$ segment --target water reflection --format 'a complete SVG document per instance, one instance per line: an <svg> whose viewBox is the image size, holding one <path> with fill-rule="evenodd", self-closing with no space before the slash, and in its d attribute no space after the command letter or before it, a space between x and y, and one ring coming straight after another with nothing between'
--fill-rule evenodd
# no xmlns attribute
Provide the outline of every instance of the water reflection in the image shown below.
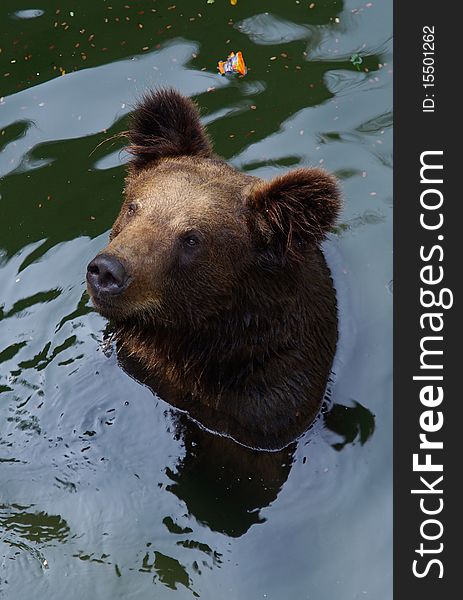
<svg viewBox="0 0 463 600"><path fill-rule="evenodd" d="M331 444L334 449L339 451L343 449L346 445L355 443L358 439L361 445L365 444L373 434L375 430L375 418L373 413L356 401L353 406L345 406L341 404L335 404L329 412L325 415L324 420L326 428L340 436L342 441Z"/></svg>
<svg viewBox="0 0 463 600"><path fill-rule="evenodd" d="M248 449L227 438L209 433L201 429L186 416L179 413L176 417L177 434L182 438L185 448L185 456L178 461L175 471L166 472L173 483L167 488L186 504L190 514L214 531L218 531L232 537L239 537L246 533L252 525L263 522L259 511L275 500L290 472L296 445L292 444L283 450L276 452L267 452Z"/></svg>
<svg viewBox="0 0 463 600"><path fill-rule="evenodd" d="M146 552L143 558L139 571L145 573L154 573L153 582L157 579L167 587L173 590L177 590L179 584L190 590L191 580L187 570L179 561L158 551ZM193 595L197 597L197 593L193 592Z"/></svg>
<svg viewBox="0 0 463 600"><path fill-rule="evenodd" d="M32 511L33 505L25 506L14 504L0 504L0 530L4 531L2 538L7 544L18 545L20 539L26 540L36 543L45 543L55 540L63 543L67 540L70 530L68 525L64 519L59 515L50 515L42 511Z"/></svg>
<svg viewBox="0 0 463 600"><path fill-rule="evenodd" d="M266 521L259 512L274 502L288 477L293 464L297 441L280 450L272 452L247 448L226 437L212 433L202 428L185 413L173 410L171 416L175 430L175 435L184 445L184 453L173 469L166 467L166 474L171 482L166 488L187 506L188 513L210 529L234 538L242 536L254 525ZM343 441L332 444L334 449L341 450L348 444L355 443L358 437L363 445L374 432L374 416L368 409L356 402L353 407L335 404L323 416L323 427L341 437ZM132 378L148 386L156 396L159 392L159 384L153 380L139 362L119 352L118 359L120 365ZM162 389L162 396L168 399L168 391ZM169 530L178 526L168 521Z"/></svg>
<svg viewBox="0 0 463 600"><path fill-rule="evenodd" d="M36 560L44 570L48 568L48 562L44 554L45 546L55 542L66 543L69 537L70 529L66 521L59 515L54 515L41 511L33 511L34 505L23 506L18 504L0 504L0 541L11 549L9 559L15 560L24 554ZM0 595L2 590L0 586ZM0 577L0 585L2 581Z"/></svg>

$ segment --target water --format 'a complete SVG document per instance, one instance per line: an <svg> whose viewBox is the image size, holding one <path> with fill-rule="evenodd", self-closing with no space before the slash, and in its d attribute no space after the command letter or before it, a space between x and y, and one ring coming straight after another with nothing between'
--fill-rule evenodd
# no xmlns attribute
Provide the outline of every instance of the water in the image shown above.
<svg viewBox="0 0 463 600"><path fill-rule="evenodd" d="M4 0L0 7L0 437L0 598L129 598L332 599L391 598L392 513L391 490L391 269L391 151L391 5L385 2L238 0L236 8L227 1L121 1L65 3L43 0L34 3ZM121 369L105 333L107 324L91 307L83 283L86 264L104 244L120 203L126 157L121 138L108 139L127 128L127 116L137 96L152 85L171 85L197 99L218 152L239 168L266 179L298 165L321 165L341 178L345 202L340 225L325 247L338 290L341 314L341 336L331 400L335 408L294 446L281 454L257 456L199 431ZM231 80L216 75L216 61L241 48L250 69L245 79Z"/></svg>

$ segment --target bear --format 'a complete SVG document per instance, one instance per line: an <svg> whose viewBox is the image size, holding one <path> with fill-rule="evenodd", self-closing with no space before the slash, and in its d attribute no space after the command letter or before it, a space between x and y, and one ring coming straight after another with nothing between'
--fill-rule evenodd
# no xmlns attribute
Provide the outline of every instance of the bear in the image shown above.
<svg viewBox="0 0 463 600"><path fill-rule="evenodd" d="M128 132L130 160L128 164L122 207L113 225L107 246L87 265L87 290L97 311L111 321L119 355L138 363L161 398L185 412L205 429L226 436L249 448L272 450L284 448L308 429L320 412L330 375L338 337L337 299L331 275L320 246L335 223L341 207L339 184L334 176L318 168L301 167L267 180L238 171L215 153L194 101L171 88L148 91L137 103Z"/></svg>

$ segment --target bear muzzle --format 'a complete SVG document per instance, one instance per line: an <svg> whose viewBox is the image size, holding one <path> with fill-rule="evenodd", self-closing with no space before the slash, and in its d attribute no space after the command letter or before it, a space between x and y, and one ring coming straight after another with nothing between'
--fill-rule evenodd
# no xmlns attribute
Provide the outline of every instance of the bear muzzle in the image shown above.
<svg viewBox="0 0 463 600"><path fill-rule="evenodd" d="M127 288L130 282L130 278L122 262L112 255L103 253L98 255L88 264L86 277L89 293L96 304L107 301L120 294Z"/></svg>

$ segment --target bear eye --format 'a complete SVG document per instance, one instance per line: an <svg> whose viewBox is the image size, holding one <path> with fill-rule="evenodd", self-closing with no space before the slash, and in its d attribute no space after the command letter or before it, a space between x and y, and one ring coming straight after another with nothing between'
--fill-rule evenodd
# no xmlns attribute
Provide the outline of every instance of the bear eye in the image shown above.
<svg viewBox="0 0 463 600"><path fill-rule="evenodd" d="M133 216L135 213L137 209L137 205L134 203L130 203L127 208L127 215L129 216Z"/></svg>
<svg viewBox="0 0 463 600"><path fill-rule="evenodd" d="M199 235L195 233L187 233L183 238L183 244L188 248L193 248L199 245L201 240L200 239Z"/></svg>
<svg viewBox="0 0 463 600"><path fill-rule="evenodd" d="M185 244L190 247L193 247L199 244L199 240L195 237L190 236L185 240Z"/></svg>

